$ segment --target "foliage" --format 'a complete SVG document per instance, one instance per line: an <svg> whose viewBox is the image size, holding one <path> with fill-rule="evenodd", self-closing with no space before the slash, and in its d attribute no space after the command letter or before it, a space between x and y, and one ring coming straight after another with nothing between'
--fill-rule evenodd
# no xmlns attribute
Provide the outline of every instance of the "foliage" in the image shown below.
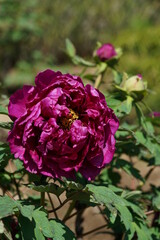
<svg viewBox="0 0 160 240"><path fill-rule="evenodd" d="M154 117L146 117L143 111L141 102L148 89L134 89L134 85L129 91L124 87L129 77L126 73L122 73L117 70L117 66L120 56L116 59L111 59L105 62L100 62L95 56L90 62L77 55L76 49L70 40L67 38L65 51L75 65L85 66L80 75L83 79L88 79L98 87L107 80L106 73L109 69L112 74L112 87L104 92L108 106L114 110L120 121L120 127L116 134L116 152L113 160L100 174L94 181L89 182L78 173L75 181L66 178L60 179L53 179L28 173L18 159L14 159L9 150L9 146L5 143L0 144L0 184L2 191L2 195L0 198L0 231L1 239L14 239L25 240L33 239L37 240L54 239L75 239L89 234L92 232L84 233L81 225L83 212L89 207L97 207L100 214L104 217L106 224L104 227L109 228L116 239L122 239L129 240L133 239L148 240L160 240L160 188L153 185L145 191L144 187L149 181L149 177L153 170L160 165L160 136L156 134ZM145 176L136 168L134 159L138 162L145 162L151 167ZM76 215L75 230L75 234L64 224L68 219ZM123 177L124 171L133 182L135 186L123 186L120 182ZM70 204L62 219L58 219L57 211L69 202ZM37 195L29 195L20 190L22 186L27 189L34 190ZM128 117L135 110L136 121L132 124L129 124ZM0 124L1 128L12 129L12 122ZM56 196L60 204L55 208L53 201ZM15 170L9 173L8 164L12 164ZM5 107L0 107L1 114L7 114ZM148 215L152 215L152 221L149 221ZM55 219L49 214L55 213ZM93 70L88 74L88 68ZM92 233L97 232L95 228ZM156 127L160 125L156 123Z"/></svg>

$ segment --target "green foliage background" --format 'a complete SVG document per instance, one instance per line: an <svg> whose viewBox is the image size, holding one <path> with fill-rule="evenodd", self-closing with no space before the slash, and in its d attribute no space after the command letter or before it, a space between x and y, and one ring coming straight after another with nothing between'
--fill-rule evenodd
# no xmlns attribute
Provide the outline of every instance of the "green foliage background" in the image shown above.
<svg viewBox="0 0 160 240"><path fill-rule="evenodd" d="M26 1L18 0L0 0L0 79L9 90L13 91L12 89L20 85L33 82L34 77L37 72L47 67L57 69L57 65L61 65L62 71L69 71L69 65L65 66L68 60L63 51L65 38L70 38L75 45L80 56L88 56L92 53L97 41L106 42L112 42L115 46L119 46L123 48L124 56L119 66L120 70L124 69L132 74L138 73L142 73L144 78L149 81L149 86L152 90L156 90L157 94L152 95L148 100L153 109L159 111L160 90L160 78L159 74L160 64L160 17L159 13L160 9L160 0L136 0L132 1L124 0L114 0L110 1L104 0L99 1L95 0L72 0L68 1L64 0L30 0Z"/></svg>

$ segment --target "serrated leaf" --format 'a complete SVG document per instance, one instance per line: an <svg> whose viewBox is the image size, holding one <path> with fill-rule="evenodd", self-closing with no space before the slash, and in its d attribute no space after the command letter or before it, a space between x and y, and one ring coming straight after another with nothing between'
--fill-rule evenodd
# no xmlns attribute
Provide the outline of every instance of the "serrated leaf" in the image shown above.
<svg viewBox="0 0 160 240"><path fill-rule="evenodd" d="M59 220L57 218L56 220L54 219L50 221L50 225L52 229L53 233L53 239L56 240L67 240L65 239L72 240L76 240L76 239L73 232L65 225Z"/></svg>
<svg viewBox="0 0 160 240"><path fill-rule="evenodd" d="M116 209L119 211L121 220L125 226L125 227L127 230L130 229L130 225L133 219L132 220L132 216L130 212L126 206L122 206L119 204L115 204Z"/></svg>
<svg viewBox="0 0 160 240"><path fill-rule="evenodd" d="M139 226L133 222L132 221L132 226L133 224L138 237L138 240L145 240L143 239L148 240L152 240L152 238L149 230L146 226L146 225L141 224L143 223L138 224L141 226Z"/></svg>
<svg viewBox="0 0 160 240"><path fill-rule="evenodd" d="M4 107L0 105L0 114L8 115L8 110Z"/></svg>
<svg viewBox="0 0 160 240"><path fill-rule="evenodd" d="M109 205L112 204L110 205L120 204L125 206L125 204L122 198L114 193L112 190L107 187L101 186L96 186L91 184L87 184L86 186L90 192L92 192L95 199L98 203L103 204L107 206L109 203Z"/></svg>
<svg viewBox="0 0 160 240"><path fill-rule="evenodd" d="M33 213L33 218L36 224L36 228L40 229L38 230L35 231L39 232L39 230L40 230L45 237L53 238L51 237L53 237L53 233L48 220L47 215L47 214L39 209L36 209Z"/></svg>
<svg viewBox="0 0 160 240"><path fill-rule="evenodd" d="M136 215L137 213L137 217L138 216L142 219L144 220L146 218L146 214L145 216L144 212L140 207L133 203L129 201L126 201L126 206L132 210Z"/></svg>
<svg viewBox="0 0 160 240"><path fill-rule="evenodd" d="M38 185L38 186L34 184L31 184L27 186L34 190L40 192L46 192L55 194L56 196L60 196L65 190L65 189L60 187L57 185L53 183L50 183L46 185Z"/></svg>
<svg viewBox="0 0 160 240"><path fill-rule="evenodd" d="M3 196L5 197L0 197L0 219L1 219L8 216L12 215L19 210L18 209L19 204L15 201L9 197L7 196Z"/></svg>

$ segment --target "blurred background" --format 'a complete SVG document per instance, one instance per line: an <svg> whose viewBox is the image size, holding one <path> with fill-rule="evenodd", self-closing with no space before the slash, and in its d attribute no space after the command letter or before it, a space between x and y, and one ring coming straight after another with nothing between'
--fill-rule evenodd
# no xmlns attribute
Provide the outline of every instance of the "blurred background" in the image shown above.
<svg viewBox="0 0 160 240"><path fill-rule="evenodd" d="M49 67L55 70L60 70L64 72L73 72L73 66L69 61L64 52L65 44L65 38L69 38L73 42L77 49L78 54L89 59L91 57L97 41L101 41L103 43L110 42L117 47L122 47L123 51L123 55L118 67L119 71L125 71L131 74L141 73L144 79L148 81L149 87L153 90L153 95L149 94L147 101L154 111L160 111L160 15L160 0L136 0L132 1L124 0L114 0L110 1L104 0L72 0L68 1L64 0L29 0L25 1L19 0L0 0L0 70L1 92L6 94L11 93L24 84L29 84L34 82L34 78L37 72Z"/></svg>

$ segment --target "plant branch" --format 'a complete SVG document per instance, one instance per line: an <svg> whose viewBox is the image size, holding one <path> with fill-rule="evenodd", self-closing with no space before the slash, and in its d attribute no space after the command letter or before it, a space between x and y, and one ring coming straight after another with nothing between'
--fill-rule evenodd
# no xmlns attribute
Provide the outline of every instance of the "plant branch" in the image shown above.
<svg viewBox="0 0 160 240"><path fill-rule="evenodd" d="M77 211L75 212L63 220L64 223L70 219L71 218L78 214L79 211Z"/></svg>
<svg viewBox="0 0 160 240"><path fill-rule="evenodd" d="M48 213L50 213L54 212L58 210L62 207L68 202L73 199L71 198L79 193L80 192L77 192L68 198L58 206L58 207L53 210L49 210Z"/></svg>
<svg viewBox="0 0 160 240"><path fill-rule="evenodd" d="M73 210L75 205L75 201L72 201L64 217L62 221L64 221L64 223L69 216Z"/></svg>
<svg viewBox="0 0 160 240"><path fill-rule="evenodd" d="M99 210L103 218L107 223L108 221L108 220L106 216L104 214L100 206L97 205L97 207Z"/></svg>
<svg viewBox="0 0 160 240"><path fill-rule="evenodd" d="M95 228L94 229L87 232L83 234L82 233L82 237L83 237L87 235L91 234L103 228L109 226L106 224L99 227ZM109 232L107 232L111 234L113 233Z"/></svg>
<svg viewBox="0 0 160 240"><path fill-rule="evenodd" d="M51 197L49 193L47 193L50 203L52 207L52 209L56 218L58 219L58 215L57 215L56 211L53 210L55 210L53 202Z"/></svg>
<svg viewBox="0 0 160 240"><path fill-rule="evenodd" d="M145 176L146 181L147 180L155 168L155 166L152 166L154 167L150 169Z"/></svg>

